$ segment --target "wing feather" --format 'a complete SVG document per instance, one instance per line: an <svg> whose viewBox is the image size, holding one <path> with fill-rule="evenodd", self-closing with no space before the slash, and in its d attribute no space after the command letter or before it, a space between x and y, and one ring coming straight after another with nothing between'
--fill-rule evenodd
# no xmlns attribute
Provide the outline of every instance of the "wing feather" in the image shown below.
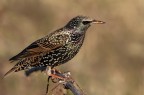
<svg viewBox="0 0 144 95"><path fill-rule="evenodd" d="M51 35L45 36L45 37L38 40L34 42L27 47L21 52L15 56L9 59L11 62L19 60L23 58L24 58L37 55L44 52L49 52L57 48L61 47L65 45L69 38L69 35L65 33L66 34L59 32L61 33L56 33L57 32L53 33L49 34Z"/></svg>

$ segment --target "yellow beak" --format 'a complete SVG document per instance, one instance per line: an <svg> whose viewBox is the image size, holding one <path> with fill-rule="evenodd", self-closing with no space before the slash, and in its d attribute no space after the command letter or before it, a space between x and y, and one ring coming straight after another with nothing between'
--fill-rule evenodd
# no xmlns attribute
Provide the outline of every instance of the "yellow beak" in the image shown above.
<svg viewBox="0 0 144 95"><path fill-rule="evenodd" d="M93 20L92 23L99 24L104 24L105 22L97 20Z"/></svg>

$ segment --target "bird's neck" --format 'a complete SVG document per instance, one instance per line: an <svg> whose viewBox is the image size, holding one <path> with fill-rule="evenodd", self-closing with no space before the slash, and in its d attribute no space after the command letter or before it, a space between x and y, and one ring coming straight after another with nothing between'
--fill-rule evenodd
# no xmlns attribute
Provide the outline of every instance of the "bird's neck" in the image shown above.
<svg viewBox="0 0 144 95"><path fill-rule="evenodd" d="M76 30L77 31L72 31L71 34L70 38L71 36L71 42L74 43L79 43L83 42L83 40L85 36L85 31L81 32L80 32Z"/></svg>

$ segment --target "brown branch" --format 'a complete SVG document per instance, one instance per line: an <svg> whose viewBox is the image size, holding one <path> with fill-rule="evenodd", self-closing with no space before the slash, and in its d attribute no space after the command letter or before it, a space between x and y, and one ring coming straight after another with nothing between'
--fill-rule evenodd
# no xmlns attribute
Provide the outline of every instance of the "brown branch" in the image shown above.
<svg viewBox="0 0 144 95"><path fill-rule="evenodd" d="M51 91L51 92L55 91L53 90L57 88L57 86L62 85L64 86L60 86L64 88L62 89L69 89L73 94L74 95L84 95L83 91L82 90L78 85L72 78L70 72L66 72L62 73L57 71L53 71L52 69L51 73L56 75L60 77L61 78L56 78L49 76L48 75L48 79L46 91L46 95L50 92L48 92L49 84L49 80L51 79L53 83L58 83L58 85L54 87ZM36 71L40 71L38 70L43 71L47 69L45 68L33 68L25 72L26 76L28 76L32 73Z"/></svg>
<svg viewBox="0 0 144 95"><path fill-rule="evenodd" d="M56 76L57 75L65 79L60 79L58 80L59 84L60 84L64 85L64 89L68 89L75 95L84 95L82 91L81 92L79 87L79 90L77 86L76 87L76 83L71 77L71 76L70 72L60 73L56 72Z"/></svg>
<svg viewBox="0 0 144 95"><path fill-rule="evenodd" d="M71 90L71 92L75 95L83 95L74 85L71 81L66 82L65 84L62 85L66 86L64 87Z"/></svg>

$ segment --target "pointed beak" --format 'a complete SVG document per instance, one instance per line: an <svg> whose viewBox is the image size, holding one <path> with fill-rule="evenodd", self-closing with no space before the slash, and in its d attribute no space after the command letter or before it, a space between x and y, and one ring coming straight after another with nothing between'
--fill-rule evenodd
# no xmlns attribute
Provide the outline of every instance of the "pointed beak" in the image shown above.
<svg viewBox="0 0 144 95"><path fill-rule="evenodd" d="M97 20L93 20L92 23L97 24L104 24L105 22Z"/></svg>

